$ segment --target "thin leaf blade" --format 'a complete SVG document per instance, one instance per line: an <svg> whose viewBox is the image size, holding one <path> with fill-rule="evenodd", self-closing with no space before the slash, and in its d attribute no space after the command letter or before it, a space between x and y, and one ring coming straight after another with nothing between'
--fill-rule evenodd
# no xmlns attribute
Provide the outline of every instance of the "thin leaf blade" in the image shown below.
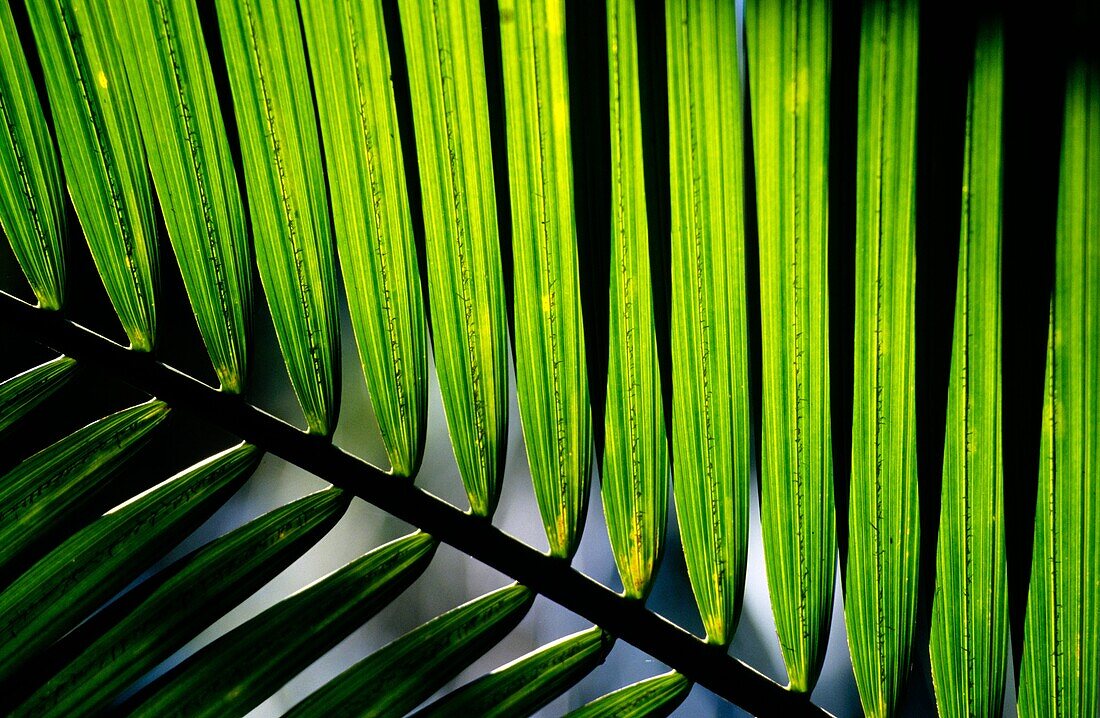
<svg viewBox="0 0 1100 718"><path fill-rule="evenodd" d="M351 320L370 397L394 475L414 476L419 467L424 449L427 407L426 322L391 78L391 64L384 30L382 4L377 0L340 4L319 0L302 0L301 5L322 131L336 235Z"/></svg>
<svg viewBox="0 0 1100 718"><path fill-rule="evenodd" d="M508 418L507 321L493 179L486 84L479 7L474 0L458 0L441 4L399 0L400 18L408 68L424 216L428 277L436 367L453 449L473 515L491 516L498 502L504 466Z"/></svg>
<svg viewBox="0 0 1100 718"><path fill-rule="evenodd" d="M915 234L915 139L917 86L918 8L911 0L876 0L864 6L860 54L857 177L855 333L852 461L845 613L848 640L864 713L873 716L889 716L896 710L909 669L917 594L919 530L915 428L914 340Z"/></svg>
<svg viewBox="0 0 1100 718"><path fill-rule="evenodd" d="M286 714L288 718L324 718L335 715L365 718L399 718L429 697L510 632L526 613L535 595L523 586L513 585L493 592L450 611L399 638L358 663L296 705Z"/></svg>
<svg viewBox="0 0 1100 718"><path fill-rule="evenodd" d="M672 232L672 425L673 482L677 514L689 577L709 643L728 645L736 628L742 601L746 560L751 443L750 439L744 245L741 104L734 5L720 0L665 0L668 61Z"/></svg>
<svg viewBox="0 0 1100 718"><path fill-rule="evenodd" d="M690 692L693 684L680 673L671 672L632 684L595 700L567 714L565 718L663 718L671 714L680 705Z"/></svg>
<svg viewBox="0 0 1100 718"><path fill-rule="evenodd" d="M8 428L63 385L72 375L76 367L76 361L69 357L61 356L14 376L0 384L0 433Z"/></svg>
<svg viewBox="0 0 1100 718"><path fill-rule="evenodd" d="M0 136L0 224L41 308L58 310L64 304L66 243L64 236L64 203L56 151L38 99L9 5L0 10L0 117L5 131Z"/></svg>
<svg viewBox="0 0 1100 718"><path fill-rule="evenodd" d="M150 189L138 124L120 54L104 4L98 0L30 0L26 5L41 60L67 187L101 280L134 350L151 351L156 339L155 295L158 276L155 223Z"/></svg>
<svg viewBox="0 0 1100 718"><path fill-rule="evenodd" d="M219 0L216 4L240 137L243 166L258 269L288 373L311 433L328 437L334 429L339 406L339 336L334 253L329 228L330 218L308 73L295 3L270 0Z"/></svg>
<svg viewBox="0 0 1100 718"><path fill-rule="evenodd" d="M1067 83L1055 255L1055 279L1047 357L1039 481L1031 573L1025 617L1018 709L1021 716L1080 716L1096 714L1100 707L1100 497L1094 482L1100 471L1100 443L1096 434L1100 416L1100 180L1100 70L1081 59L1071 63Z"/></svg>
<svg viewBox="0 0 1100 718"><path fill-rule="evenodd" d="M944 457L944 464L930 646L931 671L940 716L999 716L1002 712L1008 632L1001 425L1001 116L1003 105L1003 35L998 21L979 28L969 95L964 162L962 226Z"/></svg>
<svg viewBox="0 0 1100 718"><path fill-rule="evenodd" d="M605 408L605 443L601 480L602 499L613 553L626 596L641 599L648 593L664 551L669 482L668 450L655 329L645 190L635 0L608 0L607 9L611 139L612 205L608 381Z"/></svg>
<svg viewBox="0 0 1100 718"><path fill-rule="evenodd" d="M830 415L828 277L828 145L831 9L828 3L753 1L747 5L747 15L760 254L762 390L761 515L767 575L778 636L792 691L811 693L824 661L831 621L836 565L836 543Z"/></svg>
<svg viewBox="0 0 1100 718"><path fill-rule="evenodd" d="M167 2L138 0L112 3L110 14L133 94L137 121L143 135L148 164L185 288L221 388L229 393L241 393L246 382L252 303L251 248L245 229L242 205L219 102L196 7L190 0Z"/></svg>
<svg viewBox="0 0 1100 718"><path fill-rule="evenodd" d="M563 1L499 0L513 239L517 398L535 493L552 555L569 559L577 549L587 509L591 471L592 433L580 297L570 141L568 79L566 66L565 9Z"/></svg>

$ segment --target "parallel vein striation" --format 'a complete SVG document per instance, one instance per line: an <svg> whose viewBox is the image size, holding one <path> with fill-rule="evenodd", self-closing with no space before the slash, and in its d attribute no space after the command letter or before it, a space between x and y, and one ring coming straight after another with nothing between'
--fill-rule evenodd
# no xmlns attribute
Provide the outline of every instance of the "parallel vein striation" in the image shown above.
<svg viewBox="0 0 1100 718"><path fill-rule="evenodd" d="M475 0L433 1L400 0L399 5L409 76L423 206L435 362L452 444L473 514L490 517L497 505L503 473L508 416L507 321L498 233L479 8Z"/></svg>
<svg viewBox="0 0 1100 718"><path fill-rule="evenodd" d="M4 123L0 136L0 224L40 306L47 309L61 309L65 294L65 266L64 207L56 153L20 42L10 7L6 5L0 11L0 122Z"/></svg>
<svg viewBox="0 0 1100 718"><path fill-rule="evenodd" d="M301 7L323 139L337 242L353 329L368 389L390 462L392 474L412 477L418 470L424 449L427 407L427 347L425 315L391 76L392 72L380 0L356 1L302 0Z"/></svg>
<svg viewBox="0 0 1100 718"><path fill-rule="evenodd" d="M314 108L296 7L293 3L270 0L218 0L217 8L238 126L259 273L288 372L311 433L327 436L334 430L339 404L339 338L334 253L329 226L328 196L324 182Z"/></svg>
<svg viewBox="0 0 1100 718"><path fill-rule="evenodd" d="M27 2L28 13L39 51L69 193L105 289L134 350L151 351L156 341L155 299L157 279L157 258L154 214L138 121L119 50L109 20L110 12L102 2L85 0L51 0Z"/></svg>
<svg viewBox="0 0 1100 718"><path fill-rule="evenodd" d="M751 458L744 244L742 106L737 54L737 30L734 5L723 0L666 0L666 31L668 61L672 234L672 444L676 508L689 576L709 642L727 646L733 635L741 608L748 537L748 494Z"/></svg>
<svg viewBox="0 0 1100 718"><path fill-rule="evenodd" d="M895 712L909 669L916 602L919 541L914 389L915 189L915 137L917 86L918 8L913 0L876 0L864 6L861 38L857 167L856 270L852 472L850 490L849 537L845 614L854 671L864 710L869 716L887 716Z"/></svg>
<svg viewBox="0 0 1100 718"><path fill-rule="evenodd" d="M823 2L753 0L746 8L760 248L762 392L761 516L768 580L779 639L792 690L812 691L824 660L831 620L836 561L830 410L828 296L828 171L830 51L830 5Z"/></svg>
<svg viewBox="0 0 1100 718"><path fill-rule="evenodd" d="M111 17L125 64L152 177L187 294L221 388L230 393L241 393L247 379L248 345L252 315L251 246L246 233L241 198L197 10L192 0L137 0L111 4Z"/></svg>
<svg viewBox="0 0 1100 718"><path fill-rule="evenodd" d="M1018 707L1021 716L1089 716L1100 710L1100 498L1094 482L1100 474L1100 337L1100 70L1079 60L1071 65L1067 83L1056 243L1055 282L1048 347L1038 495L1028 601L1026 609Z"/></svg>
<svg viewBox="0 0 1100 718"><path fill-rule="evenodd" d="M1003 37L999 23L982 24L978 37L968 103L964 159L962 221L942 489L930 647L931 669L940 716L1000 716L1002 709L1008 634L1002 455L1001 450L1001 116L1003 105Z"/></svg>
<svg viewBox="0 0 1100 718"><path fill-rule="evenodd" d="M601 479L603 503L611 545L626 596L643 599L649 591L664 550L669 484L668 452L655 332L644 173L635 0L608 0L607 9L610 104L612 189L608 387L605 409L606 436Z"/></svg>
<svg viewBox="0 0 1100 718"><path fill-rule="evenodd" d="M570 138L568 77L566 65L565 7L563 0L499 0L513 236L517 396L532 479L552 555L568 558L577 550L587 508L591 472L592 432L580 294Z"/></svg>

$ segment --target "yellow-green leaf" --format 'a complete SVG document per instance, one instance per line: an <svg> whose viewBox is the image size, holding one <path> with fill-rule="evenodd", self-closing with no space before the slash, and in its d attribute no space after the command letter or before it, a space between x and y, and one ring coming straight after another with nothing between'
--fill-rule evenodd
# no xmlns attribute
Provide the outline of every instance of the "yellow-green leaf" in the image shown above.
<svg viewBox="0 0 1100 718"><path fill-rule="evenodd" d="M760 254L762 390L761 519L768 581L779 640L792 691L812 692L825 657L831 620L836 566L836 542L830 414L828 271L828 166L831 9L829 3L810 0L751 0L746 8Z"/></svg>
<svg viewBox="0 0 1100 718"><path fill-rule="evenodd" d="M1047 359L1038 492L1031 573L1025 619L1018 707L1020 716L1095 716L1100 710L1100 495L1095 482L1100 473L1100 280L1100 68L1077 60L1069 69L1065 109L1060 188L1056 236L1055 281Z"/></svg>
<svg viewBox="0 0 1100 718"><path fill-rule="evenodd" d="M668 453L656 342L644 173L635 0L607 0L611 144L611 247L608 381L605 409L605 443L601 480L602 498L611 545L626 596L642 599L648 593L663 554L668 502L669 475Z"/></svg>
<svg viewBox="0 0 1100 718"><path fill-rule="evenodd" d="M154 212L139 127L122 61L122 57L109 20L110 12L102 0L28 0L27 9L39 52L68 190L103 284L134 350L151 351L156 339L155 299L157 279L157 256Z"/></svg>
<svg viewBox="0 0 1100 718"><path fill-rule="evenodd" d="M570 688L602 662L613 645L614 639L597 627L560 639L467 684L413 714L415 718L447 718L453 716L478 716L482 718L501 718L530 715Z"/></svg>
<svg viewBox="0 0 1100 718"><path fill-rule="evenodd" d="M246 714L402 593L428 567L438 542L424 533L416 533L377 548L282 601L212 642L148 686L122 708L127 715L157 717L172 714L196 717Z"/></svg>
<svg viewBox="0 0 1100 718"><path fill-rule="evenodd" d="M918 10L915 0L871 0L863 9L859 78L859 107L857 149L855 325L852 465L845 606L846 627L856 681L864 711L869 717L894 714L909 670L917 594L919 535L915 417L914 345L915 250L915 140L917 92Z"/></svg>
<svg viewBox="0 0 1100 718"><path fill-rule="evenodd" d="M76 530L85 519L81 514L103 488L113 471L133 455L155 427L167 417L169 409L162 401L151 401L117 412L84 427L26 459L0 479L0 543L4 548L0 558L0 567L7 566L24 552L43 542L58 543Z"/></svg>
<svg viewBox="0 0 1100 718"><path fill-rule="evenodd" d="M254 447L244 444L205 460L103 516L68 539L20 577L0 595L0 629L5 637L4 651L0 653L0 679L65 634L131 582L212 515L248 479L262 455Z"/></svg>
<svg viewBox="0 0 1100 718"><path fill-rule="evenodd" d="M286 713L287 718L327 718L333 715L354 715L363 718L399 718L433 694L509 633L524 616L534 600L534 594L524 586L512 585L493 592L445 613L394 641L333 679Z"/></svg>
<svg viewBox="0 0 1100 718"><path fill-rule="evenodd" d="M13 252L42 308L59 310L65 298L65 266L64 207L54 143L46 124L9 5L0 10L0 120L4 123L0 136L0 225L7 236Z"/></svg>
<svg viewBox="0 0 1100 718"><path fill-rule="evenodd" d="M64 355L14 376L0 384L0 432L4 431L55 391L71 377L76 366L76 361Z"/></svg>
<svg viewBox="0 0 1100 718"><path fill-rule="evenodd" d="M951 371L948 398L943 474L930 647L931 670L940 717L995 717L1002 713L1008 631L1001 428L1001 210L1003 74L1003 38L1000 22L988 22L979 28L968 101L962 199L962 216Z"/></svg>
<svg viewBox="0 0 1100 718"><path fill-rule="evenodd" d="M327 436L334 430L339 404L339 333L335 271L327 194L322 171L319 139L296 4L273 0L218 0L216 4L238 126L258 270L288 372L311 433Z"/></svg>
<svg viewBox="0 0 1100 718"><path fill-rule="evenodd" d="M665 0L668 62L672 254L672 447L676 509L690 579L709 642L726 646L732 638L740 614L746 564L751 443L748 384L748 358L744 247L742 105L737 52L738 36L734 4L721 0Z"/></svg>
<svg viewBox="0 0 1100 718"><path fill-rule="evenodd" d="M444 3L398 0L408 68L422 198L436 370L454 452L473 515L490 516L497 505L503 473L508 420L507 323L498 233L479 7L477 0L450 0Z"/></svg>
<svg viewBox="0 0 1100 718"><path fill-rule="evenodd" d="M151 174L187 294L222 390L239 394L247 378L248 346L252 315L251 246L245 230L241 200L209 60L194 0L124 0L111 3L111 16L132 92Z"/></svg>
<svg viewBox="0 0 1100 718"><path fill-rule="evenodd" d="M632 684L595 700L567 714L565 718L663 718L671 714L683 701L691 691L692 683L681 674L675 672L671 672Z"/></svg>
<svg viewBox="0 0 1100 718"><path fill-rule="evenodd" d="M566 64L565 7L563 0L499 0L513 239L517 398L533 484L552 555L569 558L577 549L587 508L591 471L592 433L579 283L570 140L568 78Z"/></svg>
<svg viewBox="0 0 1100 718"><path fill-rule="evenodd" d="M338 490L330 488L305 497L260 517L196 550L116 601L127 610L113 611L110 605L100 615L107 614L114 622L92 620L98 630L83 651L12 712L12 716L42 718L101 713L121 692L231 608L245 599L300 557L333 527L347 508L348 498Z"/></svg>
<svg viewBox="0 0 1100 718"><path fill-rule="evenodd" d="M427 406L427 357L425 315L391 77L392 73L380 0L340 3L325 0L300 1L323 139L337 242L353 329L370 396L390 461L392 474L413 477L419 467L424 449Z"/></svg>

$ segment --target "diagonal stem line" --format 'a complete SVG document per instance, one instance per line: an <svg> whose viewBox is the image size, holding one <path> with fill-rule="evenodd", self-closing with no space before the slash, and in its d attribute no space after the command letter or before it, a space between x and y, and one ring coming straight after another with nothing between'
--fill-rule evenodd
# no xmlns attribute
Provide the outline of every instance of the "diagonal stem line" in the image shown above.
<svg viewBox="0 0 1100 718"><path fill-rule="evenodd" d="M134 352L54 312L39 309L0 290L0 336L20 335L77 359L82 367L124 382L161 399L180 410L200 415L206 420L418 528L517 581L653 657L721 697L755 715L812 716L827 717L831 715L801 694L792 693L746 664L648 609L639 601L630 600L570 567L566 562L540 552L495 527L484 519L467 513L416 486L407 479L390 476L318 436L308 434L234 396L219 391L147 355Z"/></svg>

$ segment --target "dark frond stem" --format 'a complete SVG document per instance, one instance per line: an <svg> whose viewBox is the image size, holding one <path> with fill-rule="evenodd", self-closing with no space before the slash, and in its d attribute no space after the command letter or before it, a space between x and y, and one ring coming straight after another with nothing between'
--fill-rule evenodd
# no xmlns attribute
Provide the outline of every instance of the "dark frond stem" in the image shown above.
<svg viewBox="0 0 1100 718"><path fill-rule="evenodd" d="M317 436L309 435L232 395L223 393L150 357L125 348L55 313L42 311L5 292L0 292L0 336L22 336L73 357L89 370L118 379L163 400L175 408L195 413L241 438L419 528L472 557L505 574L641 650L723 698L755 715L830 716L800 694L792 693L718 647L708 645L689 632L571 568L566 562L539 552L491 525L420 489L406 479L392 477Z"/></svg>

